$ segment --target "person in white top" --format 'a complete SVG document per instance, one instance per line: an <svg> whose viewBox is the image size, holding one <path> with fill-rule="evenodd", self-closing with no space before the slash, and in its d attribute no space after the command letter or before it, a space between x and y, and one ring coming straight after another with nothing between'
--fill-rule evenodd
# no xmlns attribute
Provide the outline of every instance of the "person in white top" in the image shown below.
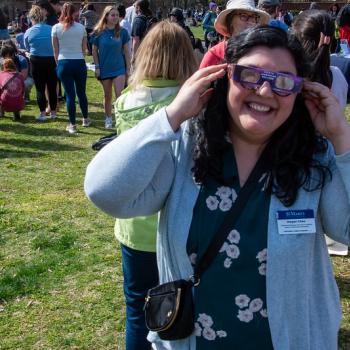
<svg viewBox="0 0 350 350"><path fill-rule="evenodd" d="M130 37L130 39L128 43L129 49L129 55L131 58L132 54L131 35L131 31L132 27L130 22L129 21L126 17L126 10L124 5L123 4L119 4L117 8L119 13L120 22L120 26L125 29L126 29Z"/></svg>
<svg viewBox="0 0 350 350"><path fill-rule="evenodd" d="M132 4L132 5L126 8L126 13L125 18L129 23L132 28L133 22L137 14L136 13L135 3Z"/></svg>
<svg viewBox="0 0 350 350"><path fill-rule="evenodd" d="M326 11L313 9L304 11L295 18L292 27L296 36L297 36L304 48L307 55L310 59L311 63L311 70L310 79L321 83L327 86L337 98L342 109L346 109L348 85L345 78L340 70L336 67L330 67L330 44L334 35L335 29L334 22L331 17ZM339 255L348 255L348 247L327 237L328 250L330 254Z"/></svg>
<svg viewBox="0 0 350 350"><path fill-rule="evenodd" d="M66 104L69 117L69 124L66 129L71 134L76 133L76 116L75 97L78 96L79 105L83 116L83 121L82 125L85 127L89 126L91 122L88 116L88 103L86 93L86 87L87 71L84 54L87 50L87 34L85 28L82 24L75 22L74 18L77 18L78 11L72 3L65 3L62 8L61 15L59 19L59 23L53 26L52 31L52 41L54 52L54 56L57 63L57 75L61 81L64 87L66 95Z"/></svg>

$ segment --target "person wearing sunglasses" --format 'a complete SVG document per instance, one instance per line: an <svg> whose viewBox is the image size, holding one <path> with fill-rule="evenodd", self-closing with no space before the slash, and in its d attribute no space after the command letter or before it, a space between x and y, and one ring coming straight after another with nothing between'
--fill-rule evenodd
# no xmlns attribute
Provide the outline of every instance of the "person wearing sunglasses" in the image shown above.
<svg viewBox="0 0 350 350"><path fill-rule="evenodd" d="M226 45L226 40L232 36L236 35L246 29L261 24L267 24L270 19L269 15L265 12L256 8L253 0L229 0L226 5L226 9L219 13L214 25L216 32L225 38L224 40L210 48L204 56L200 65L200 69L212 65L223 63Z"/></svg>
<svg viewBox="0 0 350 350"><path fill-rule="evenodd" d="M157 258L161 283L189 277L228 214L248 182L252 191L235 223L229 227L225 241L193 290L195 326L193 334L185 339L163 342L155 332L148 335L154 349L186 350L281 349L336 350L341 317L339 294L333 274L323 232L344 243L350 243L350 128L336 98L326 86L308 80L308 62L301 45L295 36L278 28L267 26L259 26L247 30L228 40L225 58L227 63L200 69L187 80L172 103L144 120L103 148L88 166L85 181L85 192L98 207L117 217L148 215L159 210ZM257 163L262 166L262 175L252 182L250 174L255 173Z"/></svg>

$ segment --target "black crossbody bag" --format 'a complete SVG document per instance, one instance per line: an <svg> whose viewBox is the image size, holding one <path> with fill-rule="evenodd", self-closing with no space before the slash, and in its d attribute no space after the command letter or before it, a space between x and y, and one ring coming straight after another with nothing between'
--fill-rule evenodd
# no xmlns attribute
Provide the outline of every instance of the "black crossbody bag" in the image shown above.
<svg viewBox="0 0 350 350"><path fill-rule="evenodd" d="M256 186L263 174L265 166L264 158L265 160L266 148L243 187L239 192L235 202L227 214L222 224L210 243L207 250L196 264L194 268L194 273L188 280L182 279L159 285L153 288L148 291L144 307L146 325L150 331L157 332L160 338L164 340L175 340L185 338L192 334L194 327L194 309L192 288L199 285L202 273L208 268L226 239L229 231L235 223Z"/></svg>

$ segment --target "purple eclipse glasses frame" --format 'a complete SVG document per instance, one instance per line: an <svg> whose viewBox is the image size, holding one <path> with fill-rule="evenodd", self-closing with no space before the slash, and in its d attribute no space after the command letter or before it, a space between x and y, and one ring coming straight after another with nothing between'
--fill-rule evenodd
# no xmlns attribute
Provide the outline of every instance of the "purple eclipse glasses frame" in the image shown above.
<svg viewBox="0 0 350 350"><path fill-rule="evenodd" d="M298 93L302 90L303 78L287 73L266 71L266 70L255 67L245 66L239 65L235 64L237 65L233 65L234 70L232 75L232 79L237 82L241 84L244 88L251 89L259 88L266 81L270 84L272 91L278 95L283 97L288 96L294 93Z"/></svg>

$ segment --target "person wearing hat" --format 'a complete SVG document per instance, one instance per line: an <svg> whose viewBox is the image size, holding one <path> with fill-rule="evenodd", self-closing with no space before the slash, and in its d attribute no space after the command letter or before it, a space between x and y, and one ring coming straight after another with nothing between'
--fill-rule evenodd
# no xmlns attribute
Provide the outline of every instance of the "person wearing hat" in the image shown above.
<svg viewBox="0 0 350 350"><path fill-rule="evenodd" d="M183 11L179 8L173 8L169 15L169 18L171 22L174 22L181 26L186 32L189 36L193 49L195 45L195 39L194 35L191 30L185 23L185 19L183 13Z"/></svg>
<svg viewBox="0 0 350 350"><path fill-rule="evenodd" d="M214 2L210 2L209 5L209 10L205 15L202 24L204 31L204 32L205 45L208 49L210 42L207 36L210 32L215 32L214 23L217 17L216 8L217 10L217 4Z"/></svg>
<svg viewBox="0 0 350 350"><path fill-rule="evenodd" d="M221 12L216 19L214 26L216 31L227 39L250 27L260 24L265 24L269 23L270 17L268 13L255 7L254 0L229 0L226 5L226 9ZM218 64L223 62L226 45L226 40L225 40L210 48L204 56L200 66L200 68Z"/></svg>
<svg viewBox="0 0 350 350"><path fill-rule="evenodd" d="M289 26L277 18L281 7L281 1L279 0L259 0L258 4L258 8L262 10L267 12L271 17L271 19L269 25L272 26L285 30L288 30Z"/></svg>

